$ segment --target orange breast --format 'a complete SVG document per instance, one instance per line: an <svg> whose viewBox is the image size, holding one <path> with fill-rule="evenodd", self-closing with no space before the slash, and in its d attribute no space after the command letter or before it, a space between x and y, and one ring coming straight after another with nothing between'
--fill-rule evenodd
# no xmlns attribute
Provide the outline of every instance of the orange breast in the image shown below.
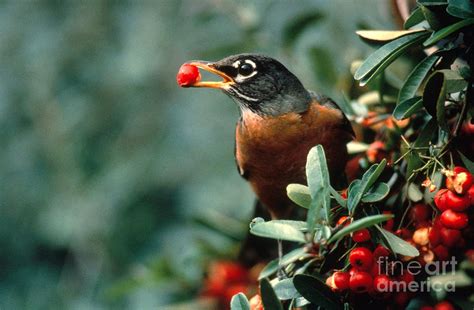
<svg viewBox="0 0 474 310"><path fill-rule="evenodd" d="M352 138L343 125L343 116L340 111L313 103L307 112L301 114L291 113L276 117L262 117L250 112L243 113L241 122L236 127L236 158L240 169L245 172L254 191L262 203L267 207L274 218L285 218L291 210L291 203L286 195L286 186L291 183L306 183L305 172L306 157L310 149L317 144L322 144L325 151L332 180L343 173L347 157L346 143Z"/></svg>

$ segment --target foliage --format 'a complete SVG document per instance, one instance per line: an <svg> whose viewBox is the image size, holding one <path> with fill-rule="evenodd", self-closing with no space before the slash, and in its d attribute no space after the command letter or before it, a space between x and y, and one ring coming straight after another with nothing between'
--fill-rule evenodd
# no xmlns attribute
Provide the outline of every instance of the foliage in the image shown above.
<svg viewBox="0 0 474 310"><path fill-rule="evenodd" d="M405 30L389 31L361 31L357 33L362 39L381 46L357 66L353 76L368 93L350 103L351 117L362 125L365 135L383 144L383 154L379 148L375 162L367 153L360 156L361 173L350 184L343 196L331 186L323 148L317 145L309 152L306 166L307 184L290 184L287 189L288 197L297 205L307 210L306 221L277 220L267 221L258 218L252 222L250 232L258 236L295 242L294 250L269 263L260 274L262 300L270 299L274 309L274 293L288 309L311 304L326 309L349 309L356 307L350 300L348 294L335 291L331 284L323 284L331 270L348 270L349 264L346 256L355 245L350 236L355 232L365 228L369 228L372 242L383 245L398 257L408 261L423 257L413 241L407 242L398 231L394 234L385 222L395 220L399 228L412 227L413 223L406 216L416 201L432 206L434 192L441 188L442 175L456 164L473 169L473 153L469 151L474 140L472 133L462 129L474 115L474 89L472 72L474 57L474 7L469 0L445 1L420 1L405 23ZM406 56L417 60L401 83L396 81L391 65ZM456 275L443 280L454 280L462 287L472 287L472 277L470 281L463 270L473 264L465 261L466 265L457 271ZM409 306L422 305L431 299L442 300L446 297L446 291L430 296L419 296L411 301ZM461 292L448 296L455 304L473 307ZM375 91L378 96L368 102L368 95ZM457 258L464 259L464 253L458 251ZM269 292L268 283L272 284L274 292ZM347 216L343 222L338 222L342 215ZM363 150L371 151L372 144ZM437 216L434 210L433 219Z"/></svg>

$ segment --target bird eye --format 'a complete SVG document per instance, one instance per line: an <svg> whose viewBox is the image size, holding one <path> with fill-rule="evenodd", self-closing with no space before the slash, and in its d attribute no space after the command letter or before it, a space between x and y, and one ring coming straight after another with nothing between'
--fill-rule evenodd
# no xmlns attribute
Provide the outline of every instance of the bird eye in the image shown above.
<svg viewBox="0 0 474 310"><path fill-rule="evenodd" d="M247 63L244 63L240 65L238 69L238 73L243 76L247 76L253 73L254 69L255 68L251 65Z"/></svg>

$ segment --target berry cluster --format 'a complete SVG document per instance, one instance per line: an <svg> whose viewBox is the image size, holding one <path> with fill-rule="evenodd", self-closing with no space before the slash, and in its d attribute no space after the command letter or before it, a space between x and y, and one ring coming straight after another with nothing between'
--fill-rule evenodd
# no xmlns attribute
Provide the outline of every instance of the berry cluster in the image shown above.
<svg viewBox="0 0 474 310"><path fill-rule="evenodd" d="M256 290L254 283L257 282L253 270L247 270L244 266L232 261L215 261L210 263L208 268L207 275L202 293L203 296L210 297L217 299L221 307L226 307L230 302L232 296L240 292L244 292L246 294L253 294Z"/></svg>
<svg viewBox="0 0 474 310"><path fill-rule="evenodd" d="M469 238L469 230L467 229L470 217L472 218L474 201L474 192L473 177L464 167L456 167L452 170L446 171L446 188L441 189L435 194L434 203L441 213L433 219L432 225L425 228L423 232L419 234L421 238L415 238L415 233L413 240L415 243L428 245L429 249L433 252L435 259L443 261L448 259L456 248L460 249L465 248L466 242L466 238ZM423 227L414 232L419 232ZM427 235L427 240L423 237Z"/></svg>

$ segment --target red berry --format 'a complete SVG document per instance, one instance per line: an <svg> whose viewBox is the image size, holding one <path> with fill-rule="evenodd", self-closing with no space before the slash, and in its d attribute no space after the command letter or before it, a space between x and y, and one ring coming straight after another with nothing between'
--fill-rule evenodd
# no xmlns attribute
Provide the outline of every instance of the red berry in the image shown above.
<svg viewBox="0 0 474 310"><path fill-rule="evenodd" d="M382 274L381 275L375 276L373 282L373 287L376 293L386 293L391 291L391 280L389 276Z"/></svg>
<svg viewBox="0 0 474 310"><path fill-rule="evenodd" d="M387 257L390 255L390 251L385 247L381 245L378 245L373 252L373 256L375 261L379 261L377 260L381 257Z"/></svg>
<svg viewBox="0 0 474 310"><path fill-rule="evenodd" d="M392 218L388 220L383 224L383 228L389 231L392 231L394 227L394 221ZM383 211L382 213L387 215L391 215L393 213L389 211Z"/></svg>
<svg viewBox="0 0 474 310"><path fill-rule="evenodd" d="M365 242L370 240L371 238L371 236L369 230L366 228L364 228L353 233L352 238L354 242Z"/></svg>
<svg viewBox="0 0 474 310"><path fill-rule="evenodd" d="M334 284L338 290L345 290L349 288L349 285L350 275L348 272L338 271L333 274L333 280Z"/></svg>
<svg viewBox="0 0 474 310"><path fill-rule="evenodd" d="M372 289L373 284L373 280L372 277L369 273L362 271L355 271L351 277L350 276L349 284L350 290L356 293L361 293L366 292Z"/></svg>
<svg viewBox="0 0 474 310"><path fill-rule="evenodd" d="M394 297L394 301L396 305L403 307L407 304L410 298L410 294L409 293L404 291L399 291L401 292L397 292Z"/></svg>
<svg viewBox="0 0 474 310"><path fill-rule="evenodd" d="M473 183L473 176L466 168L457 166L453 170L449 171L446 181L446 187L452 191L462 195L467 192L470 187Z"/></svg>
<svg viewBox="0 0 474 310"><path fill-rule="evenodd" d="M403 271L402 269L401 275L398 276L396 280L400 282L404 282L408 288L408 285L415 280L414 277L415 276L406 269L404 269Z"/></svg>
<svg viewBox="0 0 474 310"><path fill-rule="evenodd" d="M332 275L328 277L325 282L327 286L328 286L332 289L331 290L335 291L337 288L334 282L334 275Z"/></svg>
<svg viewBox="0 0 474 310"><path fill-rule="evenodd" d="M373 262L373 256L372 252L368 249L364 247L356 247L350 252L349 256L349 260L352 266L359 270L369 271L371 269Z"/></svg>
<svg viewBox="0 0 474 310"><path fill-rule="evenodd" d="M439 231L441 242L441 243L447 247L454 247L460 240L462 236L460 230L455 229L451 229L444 227L442 227Z"/></svg>
<svg viewBox="0 0 474 310"><path fill-rule="evenodd" d="M341 216L338 220L336 224L337 225L342 225L346 226L351 223L349 222L351 221L349 221L347 216Z"/></svg>
<svg viewBox="0 0 474 310"><path fill-rule="evenodd" d="M431 215L431 209L428 205L420 203L418 203L411 208L410 213L411 220L417 223L421 223L429 219Z"/></svg>
<svg viewBox="0 0 474 310"><path fill-rule="evenodd" d="M444 211L448 209L451 209L455 211L463 211L470 207L470 200L468 195L459 196L455 193L451 191L446 189L441 189L443 190L438 191L435 196L434 201L439 210Z"/></svg>
<svg viewBox="0 0 474 310"><path fill-rule="evenodd" d="M447 189L441 189L435 194L434 198L434 202L436 206L439 210L443 211L448 209L448 207L446 199L446 193L450 191Z"/></svg>
<svg viewBox="0 0 474 310"><path fill-rule="evenodd" d="M446 246L442 245L439 245L434 248L433 249L434 254L435 254L437 259L441 261L445 261L449 259L449 254L450 256L449 250Z"/></svg>
<svg viewBox="0 0 474 310"><path fill-rule="evenodd" d="M435 305L434 310L455 310L455 308L450 302L446 301L442 301Z"/></svg>
<svg viewBox="0 0 474 310"><path fill-rule="evenodd" d="M195 83L199 81L201 77L198 67L195 66L190 64L183 64L180 68L177 75L177 82L179 86L184 87L191 86Z"/></svg>
<svg viewBox="0 0 474 310"><path fill-rule="evenodd" d="M467 194L470 200L470 205L474 205L474 185L472 186L468 189Z"/></svg>
<svg viewBox="0 0 474 310"><path fill-rule="evenodd" d="M441 222L445 227L455 229L462 229L468 226L468 220L469 222L468 216L464 213L457 212L450 210L445 210L441 215Z"/></svg>
<svg viewBox="0 0 474 310"><path fill-rule="evenodd" d="M395 233L397 236L405 240L411 238L413 234L414 233L407 228L401 228L397 230L396 229Z"/></svg>
<svg viewBox="0 0 474 310"><path fill-rule="evenodd" d="M430 243L431 247L435 247L437 245L441 242L441 236L440 232L441 228L437 226L433 225L429 230L428 238Z"/></svg>

